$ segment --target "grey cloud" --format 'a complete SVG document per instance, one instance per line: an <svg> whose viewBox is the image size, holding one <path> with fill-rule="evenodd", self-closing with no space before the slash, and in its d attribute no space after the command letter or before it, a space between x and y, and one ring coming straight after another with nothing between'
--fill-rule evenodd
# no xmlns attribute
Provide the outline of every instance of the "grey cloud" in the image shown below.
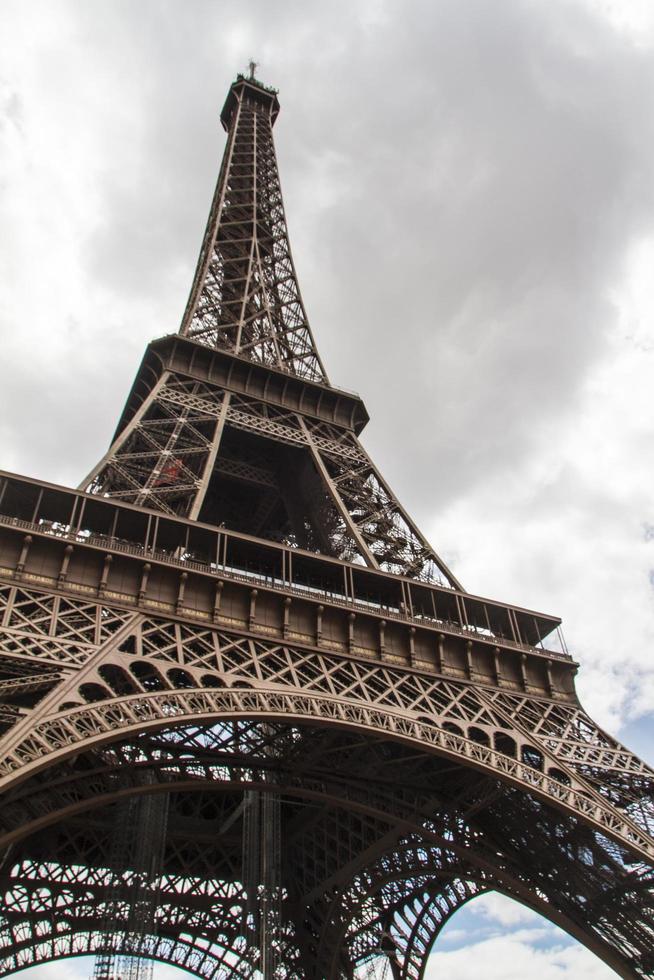
<svg viewBox="0 0 654 980"><path fill-rule="evenodd" d="M325 256L334 287L328 299L346 342L340 377L363 386L374 411L374 441L377 448L403 437L405 458L390 457L401 482L431 490L421 505L444 503L476 483L475 467L513 466L528 450L534 427L572 410L589 366L602 353L604 334L613 312L605 297L618 272L617 263L626 246L651 220L651 131L646 93L651 90L651 66L591 19L580 17L567 37L567 9L556 5L439 5L431 17L426 9L421 33L405 38L394 23L395 87L385 86L378 102L365 102L365 136L357 135L359 154L351 153L353 169L362 168L357 192L334 206L326 236L328 243L339 234L345 246ZM401 66L429 64L425 87L411 77L400 87ZM592 54L582 58L576 50L579 39ZM360 364L369 365L368 377L361 381ZM430 473L425 451L437 464Z"/></svg>

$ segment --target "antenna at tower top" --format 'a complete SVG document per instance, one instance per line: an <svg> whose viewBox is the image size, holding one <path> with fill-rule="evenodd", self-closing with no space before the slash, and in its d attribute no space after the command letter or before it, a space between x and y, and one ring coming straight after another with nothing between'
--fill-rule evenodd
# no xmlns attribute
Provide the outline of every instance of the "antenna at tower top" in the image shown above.
<svg viewBox="0 0 654 980"><path fill-rule="evenodd" d="M258 63L251 59L248 66L249 70L249 80L255 81L255 72L258 66Z"/></svg>

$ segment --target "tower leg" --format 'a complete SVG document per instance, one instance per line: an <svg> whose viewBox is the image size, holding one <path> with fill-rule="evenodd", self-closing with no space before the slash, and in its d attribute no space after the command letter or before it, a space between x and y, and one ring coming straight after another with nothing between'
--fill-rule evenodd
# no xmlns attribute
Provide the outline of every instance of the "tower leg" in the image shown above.
<svg viewBox="0 0 654 980"><path fill-rule="evenodd" d="M282 939L281 904L281 799L279 793L272 788L270 792L246 791L244 800L243 853L244 885L247 897L246 918L249 945L258 949L259 969L262 980L273 980L278 974L280 963Z"/></svg>
<svg viewBox="0 0 654 980"><path fill-rule="evenodd" d="M169 798L167 794L149 794L132 798L120 804L110 858L111 872L116 878L105 916L104 929L108 944L106 951L96 956L92 978L97 980L152 980L153 961L147 958L148 938L156 934L156 915L167 828ZM120 872L132 868L132 879L125 882L118 879Z"/></svg>

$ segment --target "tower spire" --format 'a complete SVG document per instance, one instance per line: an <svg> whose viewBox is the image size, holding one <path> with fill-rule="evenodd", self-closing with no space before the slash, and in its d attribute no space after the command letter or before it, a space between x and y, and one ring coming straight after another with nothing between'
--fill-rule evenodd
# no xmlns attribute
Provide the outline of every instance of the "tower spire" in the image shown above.
<svg viewBox="0 0 654 980"><path fill-rule="evenodd" d="M279 110L278 94L255 79L256 62L250 61L248 77L239 75L231 87L220 118L229 135L198 262L180 333L200 343L316 381L328 380L315 345L300 292L290 248L272 132Z"/></svg>

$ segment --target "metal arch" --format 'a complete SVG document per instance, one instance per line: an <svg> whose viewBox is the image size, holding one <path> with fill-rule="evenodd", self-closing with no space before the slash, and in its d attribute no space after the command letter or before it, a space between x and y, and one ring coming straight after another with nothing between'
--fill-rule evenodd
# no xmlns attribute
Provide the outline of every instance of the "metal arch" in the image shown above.
<svg viewBox="0 0 654 980"><path fill-rule="evenodd" d="M654 778L652 770L613 740L609 741L578 705L496 691L463 679L407 670L389 663L344 658L336 652L310 644L308 648L218 628L197 627L115 608L102 601L64 599L51 593L23 588L10 610L11 626L6 635L5 652L20 651L19 656L34 658L35 645L43 652L43 665L66 673L55 694L58 699L72 694L81 703L76 687L88 678L99 681L98 670L104 664L130 661L119 649L119 631L133 640L142 655L156 662L171 659L199 678L202 671L243 678L264 677L275 684L281 674L298 689L309 687L345 696L366 692L365 699L391 708L419 712L438 723L451 722L464 731L472 724L478 730L485 730L489 739L502 730L514 738L516 749L543 748L551 763L572 775L577 768L583 777L586 769L607 774L611 768L646 779ZM39 714L52 703L54 695L39 705Z"/></svg>
<svg viewBox="0 0 654 980"><path fill-rule="evenodd" d="M89 855L80 855L86 862L75 861L67 866L57 862L25 860L14 866L12 875L1 877L5 904L0 931L0 975L24 968L30 956L43 956L43 944L52 944L52 957L106 952L110 947L108 922L95 914L111 899L115 874L102 867L85 867ZM163 875L160 903L155 920L157 935L146 934L143 947L149 958L180 966L200 976L225 978L252 974L255 963L245 940L244 914L245 906L242 889L230 883L212 882L210 888L199 890L205 896L205 908L198 905L198 887L180 891L178 875Z"/></svg>
<svg viewBox="0 0 654 980"><path fill-rule="evenodd" d="M417 834L397 840L374 861L354 875L348 887L334 890L332 901L323 911L324 926L318 958L327 977L335 971L337 959L347 949L351 963L366 959L373 949L385 953L392 962L393 973L403 980L414 975L407 972L408 966L416 960L416 954L412 952L413 928L421 898L427 890L430 894L452 888L462 875L494 881L487 872L475 871L473 853L465 858L452 849L428 843Z"/></svg>
<svg viewBox="0 0 654 980"><path fill-rule="evenodd" d="M92 780L84 779L83 775L78 775L78 784L70 795L64 794L62 802L55 787L52 793L54 805L40 809L35 816L32 808L39 806L38 791L27 798L29 805L27 813L29 822L20 824L14 819L4 825L3 844L9 848L27 837L64 819L75 817L95 807L102 807L137 792L179 791L191 794L204 791L209 786L212 791L223 792L246 789L265 790L266 784L262 777L264 772L251 763L248 768L254 773L247 779L240 773L236 778L227 778L221 771L215 779L204 784L196 778L168 775L168 780L157 783L154 789L145 789L114 782L101 784L97 777ZM360 790L354 782L345 779L328 781L321 779L296 781L289 779L280 785L280 791L299 799L342 808L383 821L391 811L409 827L415 829L417 816L417 804L406 798L402 809L393 811L392 806L396 801L392 797ZM23 799L9 808L9 818L25 813ZM228 763L224 761L219 768L224 771L231 768L243 770L243 760ZM97 791L100 784L103 792L95 798L88 794ZM173 767L169 762L160 766L170 771ZM189 763L188 768L199 769L198 763Z"/></svg>
<svg viewBox="0 0 654 980"><path fill-rule="evenodd" d="M22 783L14 794L9 794L4 812L4 828L15 841L56 821L84 812L90 805L103 806L132 793L167 790L189 792L210 788L265 788L265 768L271 764L264 741L253 739L250 745L241 726L226 733L227 725L221 725L217 743L222 750L213 755L206 749L202 749L200 762L192 755L194 741L180 740L168 729L153 737L149 746L141 740L133 747L129 740L102 752L92 768L70 769L63 764L51 770L47 791L38 776L32 782ZM331 773L315 768L309 759L308 773L298 771L296 766L289 764L280 788L283 792L368 814L386 823L401 820L413 827L425 805L422 787L411 792L406 787L400 804L392 789L393 779L405 765L402 760L387 772L392 784L386 788L363 782L352 769ZM155 776L146 785L139 776L143 766ZM140 760L140 769L131 764L135 751ZM353 754L346 743L342 752L351 759ZM199 729L195 723L190 730L195 734ZM235 776L228 775L233 768L237 771ZM374 763L374 753L367 760ZM286 728L280 727L282 738Z"/></svg>
<svg viewBox="0 0 654 980"><path fill-rule="evenodd" d="M86 645L85 663L68 662L66 674L39 706L40 724L30 713L18 720L1 742L6 756L0 766L0 785L14 772L48 754L48 747L100 738L103 726L111 728L110 706L114 701L100 671L111 666L128 669L131 660L120 648L129 638L155 667L167 692L176 685L167 678L171 667L183 666L193 684L200 687L208 671L220 684L246 688L235 710L247 712L247 688L261 692L256 712L293 711L292 703L300 704L300 716L370 727L386 734L419 739L439 752L461 753L461 759L519 783L557 805L567 806L586 819L597 819L604 830L652 855L647 817L628 800L627 816L596 788L606 753L612 765L619 750L621 763L647 780L653 775L629 753L606 745L605 736L593 737L597 727L576 707L486 691L475 685L407 672L389 665L345 659L327 651L318 651L217 629L182 626L138 614L102 611L102 630L98 632L98 607L91 603L77 604L44 594L30 594L27 608L36 620L36 633L42 632L39 616L47 625L55 614L65 634ZM491 747L498 733L511 736L518 754L535 750L556 773L552 776ZM91 682L105 690L105 701L84 707L83 684ZM116 705L133 706L142 697L146 719L156 697L141 686L142 693L133 699L115 699ZM196 702L200 713L227 707L214 691ZM181 691L174 710L193 714L191 691ZM138 731L138 710L131 721L123 717L121 724ZM485 733L486 745L464 737L474 732ZM533 732L532 714L548 721ZM584 728L585 742L570 731L573 725ZM167 717L165 709L155 712L148 723ZM75 734L65 732L71 722L80 726ZM60 713L61 703L81 705ZM592 783L585 778L586 769L591 767ZM101 726L94 736L93 719ZM552 737L561 730L566 737Z"/></svg>
<svg viewBox="0 0 654 980"><path fill-rule="evenodd" d="M488 890L496 890L513 898L566 931L606 962L622 977L637 976L626 965L625 955L620 956L603 935L582 925L568 914L563 914L540 894L537 888L520 880L519 870L489 864L487 854L475 853L473 844L468 854L446 837L430 844L428 833L423 840L416 834L390 849L353 879L349 888L335 890L331 904L321 912L325 927L320 941L325 959L319 959L324 976L335 975L337 961L358 962L385 946L396 976L402 980L416 980L423 975L427 958L444 923L469 899Z"/></svg>
<svg viewBox="0 0 654 980"><path fill-rule="evenodd" d="M493 867L498 846L491 842L485 853L477 844L470 850L471 841L475 839L468 836L457 840L456 823L451 823L449 827L445 826L439 831L437 827L421 826L415 823L417 814L411 819L408 813L398 812L400 824L406 825L408 830L412 822L416 833L422 834L427 842L431 841L460 854L463 861L472 861L473 865L482 868L486 866L500 890L508 890L522 899L526 893L529 905L528 892L533 892L535 882L524 892L527 883L520 884L518 868L514 868L511 874L518 874L518 878L512 881L505 878L510 869ZM577 936L624 976L636 976L637 974L624 969L624 960L620 961L611 956L611 951L600 941L593 942L592 935L579 935L577 929ZM552 913L552 909L538 909L575 935L574 923L562 921L560 916ZM380 814L388 821L390 811L387 809ZM519 895L522 889L523 896Z"/></svg>
<svg viewBox="0 0 654 980"><path fill-rule="evenodd" d="M30 773L77 752L81 747L100 746L126 735L164 727L174 718L179 723L208 720L274 719L291 724L305 721L339 725L407 742L489 773L532 794L582 820L650 862L654 854L654 842L638 828L607 805L601 797L593 799L583 787L569 786L521 761L474 741L402 713L339 697L269 687L250 681L246 687L170 690L114 699L64 711L33 726L32 731L19 742L8 747L0 769L0 788L6 789L27 778Z"/></svg>
<svg viewBox="0 0 654 980"><path fill-rule="evenodd" d="M453 882L449 882L437 889L431 889L421 896L417 895L411 905L411 914L402 916L409 932L400 937L398 927L395 922L391 931L396 937L396 943L402 959L401 980L422 980L427 964L428 957L438 936L445 925L456 911L473 898L490 891L492 887L482 886L475 882L463 879ZM463 890L462 896L459 889Z"/></svg>
<svg viewBox="0 0 654 980"><path fill-rule="evenodd" d="M326 924L321 934L321 949L328 951L331 958L323 960L318 956L320 976L336 975L337 962L354 964L380 949L380 935L389 937L388 946L400 953L403 945L395 931L398 895L396 890L383 893L385 885L416 883L404 897L407 903L416 895L420 897L434 890L430 878L442 879L444 870L450 876L476 882L510 895L562 928L610 965L621 976L634 978L638 974L627 966L629 951L616 954L616 950L600 931L589 930L589 924L561 913L552 903L537 896L538 885L521 880L520 867L493 866L499 852L497 843L490 845L490 852L475 851L475 844L463 849L449 830L440 838L422 827L411 845L399 845L396 850L391 849L370 868L366 867L348 889L334 888L331 905L321 908L318 920ZM452 851L457 860L450 866L437 860L433 867L425 864L424 858L398 864L398 855L433 853L433 848ZM382 892L384 897L378 901L379 919L372 910L367 913L371 918L362 925L356 914ZM348 929L355 930L349 944L343 940ZM400 968L399 963L402 958L398 955L396 959L396 973ZM411 959L414 964L420 957L414 955ZM351 949L352 941L357 944L356 950Z"/></svg>
<svg viewBox="0 0 654 980"><path fill-rule="evenodd" d="M107 925L106 921L95 921L92 929L88 928L89 919L94 920L94 909L103 907L111 893L111 875L103 868L82 871L78 865L53 867L52 862L29 861L25 869L20 865L3 885L5 908L0 936L0 963L4 955L5 966L0 972L11 972L24 966L23 956L34 946L49 941L70 953L106 951ZM174 876L166 880L156 924L159 935L146 936L145 948L151 958L182 966L201 976L231 977L234 973L242 975L240 964L248 963L251 971L253 964L244 940L243 922L233 913L236 906L243 905L242 895L233 887L214 888L205 910L198 911L197 896L180 894ZM88 949L79 948L80 938L87 936ZM53 881L53 872L59 876Z"/></svg>
<svg viewBox="0 0 654 980"><path fill-rule="evenodd" d="M0 947L0 976L7 976L32 966L40 966L58 960L83 956L90 956L107 951L107 947L95 932L85 933L76 932L62 933L55 930L50 936L44 935L35 940L27 940L17 945L12 953L4 957ZM152 956L147 957L167 965L177 966L204 980L232 980L234 973L230 970L227 974L222 969L219 960L214 960L210 953L189 946L187 951L180 940L173 944L157 938L153 942ZM194 965L193 959L206 963L206 968ZM182 960L176 954L176 950L184 950L186 954Z"/></svg>
<svg viewBox="0 0 654 980"><path fill-rule="evenodd" d="M165 957L163 953L157 957L163 960L169 962L188 968L185 962L180 962L179 958L174 958L174 949L176 944L169 942L167 943L168 953ZM197 969L191 972L195 972L199 975L206 975L201 969ZM618 972L622 972L622 975L628 976L632 974L626 973L618 968ZM414 973L403 973L402 976L410 976L414 976ZM335 973L326 973L320 975L331 976L335 976ZM24 965L29 965L29 963L24 963L24 961L21 961L20 968ZM222 974L225 976L232 976L233 974L231 972L226 974ZM375 948L375 944L373 940L371 948ZM167 945L163 940L161 945ZM1 971L4 972L11 972L11 970ZM27 948L29 948L29 942L27 942ZM60 944L60 950L61 948L61 942ZM40 942L43 938L42 936ZM100 948L99 946L95 948Z"/></svg>
<svg viewBox="0 0 654 980"><path fill-rule="evenodd" d="M134 618L103 619L103 629L107 630L106 646L98 649L97 659L87 669L72 668L63 683L53 691L50 702L55 708L66 697L77 697L81 682L91 679L101 680L100 664L123 663L130 658L116 652L125 637L136 637L141 662L147 661L165 673L171 663L186 670L188 680L199 680L211 661L223 683L236 684L229 694L242 700L241 707L252 714L255 694L275 699L282 722L289 722L288 701L279 697L306 697L316 692L330 704L341 702L346 713L335 716L331 710L327 720L356 731L375 721L373 716L377 711L378 736L387 737L389 715L406 723L408 717L421 726L419 737L423 744L435 730L437 717L445 718L455 705L458 720L507 731L507 706L489 707L482 690L470 685L458 685L436 678L427 679L386 665L345 660L327 652L296 649L291 646L217 630L220 642L217 646L210 640L214 632L162 624L142 617L135 635ZM169 687L158 693L166 707L156 727L170 724L171 718L196 722L208 693L194 688L176 692ZM95 614L74 608L68 629L74 624L76 640L100 639ZM113 700L68 711L79 715L109 712L113 724L126 701ZM131 719L131 732L142 730L143 713L153 696L143 693L131 699L136 713ZM311 724L322 717L314 699L308 698L305 723ZM456 803L467 813L477 807L480 801L461 792ZM36 605L34 615L51 623L51 600ZM551 736L551 727L562 724L549 707L541 712L549 719L543 736ZM456 762L462 762L462 749L453 732L448 732ZM90 736L96 746L104 740L84 725L77 735L83 740ZM39 729L27 720L15 723L14 735L23 723L39 741ZM187 716L170 714L177 698L178 708L192 707ZM489 749L474 742L472 750L478 759ZM403 732L410 737L408 744L417 744L415 727ZM347 717L353 697L358 705L354 714ZM599 954L608 959L607 950L599 949ZM433 720L428 723L421 719L430 714ZM61 723L56 711L51 720ZM191 705L187 698L202 699ZM523 698L521 711L529 702ZM315 751L319 754L322 750L318 742ZM278 686L284 677L286 688ZM638 941L646 945L646 936Z"/></svg>
<svg viewBox="0 0 654 980"><path fill-rule="evenodd" d="M615 970L618 975L625 977L641 975L630 967L631 952L628 948L620 951L596 928L589 930L590 923L582 918L581 922L562 912L532 888L531 895L525 892L525 884L517 875L512 882L504 869L475 868L477 857L473 854L459 861L457 877L455 864L451 880L442 885L442 875L436 874L431 881L421 881L419 873L415 874L416 884L414 891L407 894L405 907L392 913L392 904L383 925L384 934L388 936L388 947L395 951L396 974L404 980L415 980L423 976L427 960L440 931L451 915L470 899L488 890L496 890L515 899L570 934ZM409 926L408 935L401 927L401 922ZM444 902L438 902L438 895L444 896ZM422 869L424 876L428 877L426 869ZM646 938L643 948L647 948Z"/></svg>

